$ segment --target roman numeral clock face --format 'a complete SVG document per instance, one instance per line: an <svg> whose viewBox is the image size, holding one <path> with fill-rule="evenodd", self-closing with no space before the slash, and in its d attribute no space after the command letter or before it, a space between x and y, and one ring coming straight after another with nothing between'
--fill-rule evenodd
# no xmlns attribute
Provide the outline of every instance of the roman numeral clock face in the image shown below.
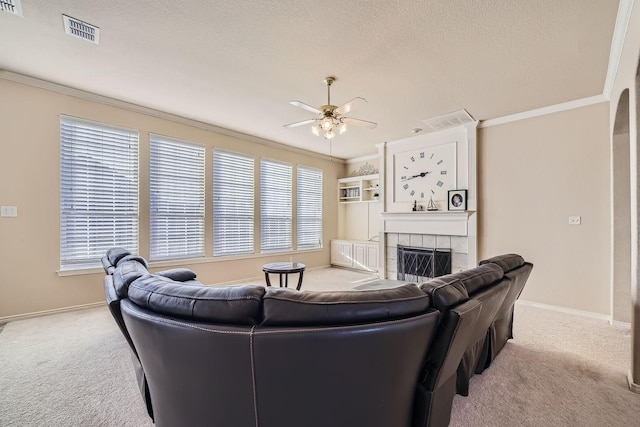
<svg viewBox="0 0 640 427"><path fill-rule="evenodd" d="M434 202L441 202L446 203L449 190L455 189L456 171L456 142L397 153L394 157L395 201L428 201L431 197Z"/></svg>

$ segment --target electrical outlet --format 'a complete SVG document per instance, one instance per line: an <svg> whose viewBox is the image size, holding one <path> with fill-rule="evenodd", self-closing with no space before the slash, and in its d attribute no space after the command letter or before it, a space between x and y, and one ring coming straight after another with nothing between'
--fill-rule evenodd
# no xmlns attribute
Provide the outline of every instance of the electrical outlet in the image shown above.
<svg viewBox="0 0 640 427"><path fill-rule="evenodd" d="M16 217L17 215L17 206L1 206L0 209L0 216L5 217Z"/></svg>
<svg viewBox="0 0 640 427"><path fill-rule="evenodd" d="M569 224L572 225L580 225L581 223L581 217L579 216L569 216Z"/></svg>

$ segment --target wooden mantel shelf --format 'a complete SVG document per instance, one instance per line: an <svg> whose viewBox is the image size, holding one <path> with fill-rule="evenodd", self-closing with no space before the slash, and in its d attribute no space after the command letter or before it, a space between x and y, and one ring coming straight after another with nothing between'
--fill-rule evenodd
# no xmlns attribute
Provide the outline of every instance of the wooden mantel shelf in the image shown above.
<svg viewBox="0 0 640 427"><path fill-rule="evenodd" d="M469 217L475 213L474 211L422 211L412 212L383 212L382 216L384 223L384 231L390 233L428 234L439 235L468 236L469 231Z"/></svg>

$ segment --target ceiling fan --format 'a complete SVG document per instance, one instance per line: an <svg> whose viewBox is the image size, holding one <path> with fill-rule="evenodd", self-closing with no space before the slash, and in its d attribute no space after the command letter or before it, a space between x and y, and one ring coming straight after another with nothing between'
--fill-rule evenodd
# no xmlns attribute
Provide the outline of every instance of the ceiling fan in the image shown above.
<svg viewBox="0 0 640 427"><path fill-rule="evenodd" d="M339 107L331 104L330 95L330 88L337 78L330 76L323 80L327 87L328 104L316 108L300 101L290 101L290 104L304 109L311 112L316 113L318 117L284 125L287 128L291 128L301 126L308 124L313 124L311 128L314 135L318 136L322 133L325 139L333 139L336 135L336 129L341 134L347 131L347 125L352 125L365 127L373 130L378 124L374 122L343 116L349 113L354 105L359 102L367 102L363 97L357 97L344 104Z"/></svg>

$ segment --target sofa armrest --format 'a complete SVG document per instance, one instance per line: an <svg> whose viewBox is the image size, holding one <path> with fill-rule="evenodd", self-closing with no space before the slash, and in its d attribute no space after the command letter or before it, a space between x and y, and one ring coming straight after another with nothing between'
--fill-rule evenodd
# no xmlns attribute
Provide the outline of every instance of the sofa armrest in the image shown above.
<svg viewBox="0 0 640 427"><path fill-rule="evenodd" d="M169 278L175 281L182 282L191 281L196 279L196 273L188 269L184 268L177 268L158 272L153 274Z"/></svg>

